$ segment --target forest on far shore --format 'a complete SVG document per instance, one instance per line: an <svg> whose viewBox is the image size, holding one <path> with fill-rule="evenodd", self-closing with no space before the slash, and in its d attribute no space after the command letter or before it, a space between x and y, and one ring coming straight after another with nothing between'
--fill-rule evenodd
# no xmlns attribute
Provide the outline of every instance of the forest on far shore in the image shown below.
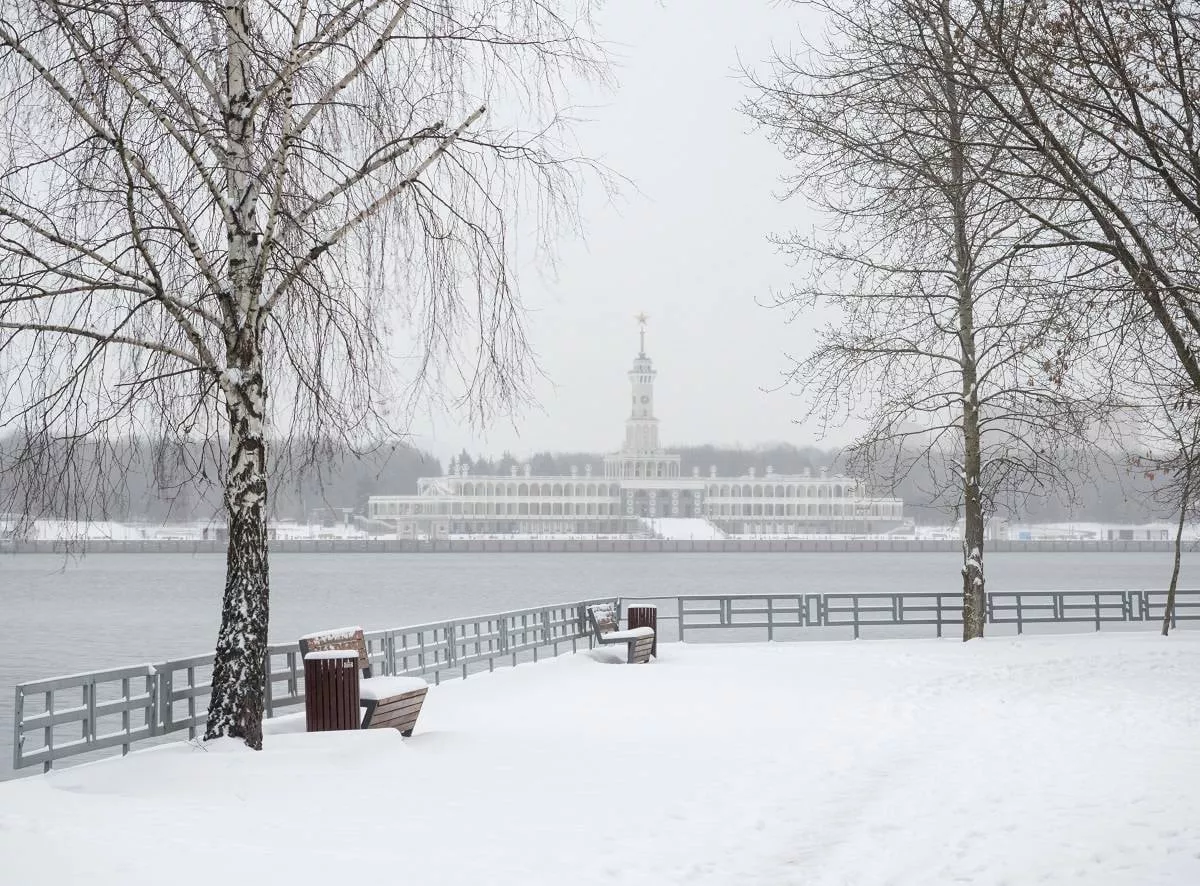
<svg viewBox="0 0 1200 886"><path fill-rule="evenodd" d="M429 452L404 444L378 448L369 454L356 455L330 447L281 443L272 449L274 469L272 512L273 519L333 521L346 508L362 514L371 494L415 494L418 478L443 474L448 466ZM179 522L221 515L221 489L213 457L173 447L167 450L148 441L126 442L108 449L95 473L98 478L119 462L122 468L121 482L97 490L95 498L101 506L94 518L127 521ZM1071 486L997 503L998 516L1013 522L1140 522L1172 518L1172 505L1160 500L1167 478L1128 455L1074 460L1082 468L1067 472ZM697 445L670 448L681 456L685 478L696 468L706 478L714 466L718 476L765 475L769 467L777 474L849 472L845 455L837 450L778 444L753 447ZM947 493L953 496L954 484L936 474L929 464L920 461L894 486L864 476L872 493L903 498L906 516L926 525L947 524L956 514L939 500ZM489 457L462 452L454 459L475 475L506 474L528 462L533 474L568 476L574 466L581 476L590 464L594 475L603 475L602 452L540 452L523 459L509 453ZM10 500L0 510L19 510Z"/></svg>

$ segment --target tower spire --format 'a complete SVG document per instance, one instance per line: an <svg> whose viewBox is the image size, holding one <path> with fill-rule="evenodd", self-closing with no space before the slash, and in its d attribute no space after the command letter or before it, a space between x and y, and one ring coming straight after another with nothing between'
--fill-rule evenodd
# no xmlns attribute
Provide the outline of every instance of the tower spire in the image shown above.
<svg viewBox="0 0 1200 886"><path fill-rule="evenodd" d="M626 444L622 451L636 453L653 453L659 450L657 420L654 415L654 379L656 374L651 361L645 352L645 338L648 315L643 312L634 316L639 328L640 352L634 360L628 376L631 384L632 404L630 415L626 423Z"/></svg>

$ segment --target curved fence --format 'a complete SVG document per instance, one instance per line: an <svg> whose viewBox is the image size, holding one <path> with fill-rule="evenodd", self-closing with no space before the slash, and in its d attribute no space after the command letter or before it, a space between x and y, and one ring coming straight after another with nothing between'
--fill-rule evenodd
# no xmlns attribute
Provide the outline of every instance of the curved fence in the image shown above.
<svg viewBox="0 0 1200 886"><path fill-rule="evenodd" d="M117 748L127 754L133 744L182 732L194 739L205 723L213 659L212 653L160 662L58 677L17 684L14 714L14 770L41 764L47 772L57 760ZM451 679L578 649L579 642L590 643L585 607L598 603L619 603L616 598L604 598L371 632L364 634L374 674L423 676L435 684ZM304 703L304 667L297 642L270 645L267 653L265 711L269 718Z"/></svg>
<svg viewBox="0 0 1200 886"><path fill-rule="evenodd" d="M596 604L655 603L661 640L754 641L879 636L949 636L961 628L962 595L933 593L833 593L776 595L722 595L602 598L366 633L369 657L375 674L423 676L435 683L578 649L592 643L585 607ZM48 771L57 760L119 749L126 754L132 746L183 733L194 739L205 722L212 666L211 654L17 684L14 723L14 770L39 765ZM1156 590L989 592L987 615L995 633L1114 627L1157 627L1163 616L1167 592ZM305 701L302 659L297 642L269 646L265 705L267 717L286 712ZM1178 591L1174 623L1200 620L1200 590Z"/></svg>

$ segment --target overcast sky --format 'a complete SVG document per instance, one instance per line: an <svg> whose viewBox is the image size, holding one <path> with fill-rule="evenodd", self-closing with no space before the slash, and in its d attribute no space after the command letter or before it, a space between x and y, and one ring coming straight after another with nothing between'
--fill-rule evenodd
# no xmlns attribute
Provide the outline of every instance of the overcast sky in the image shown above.
<svg viewBox="0 0 1200 886"><path fill-rule="evenodd" d="M635 0L608 3L600 16L601 37L615 45L617 87L589 110L577 133L585 152L633 181L613 206L595 196L584 208L585 239L562 243L555 277L524 272L522 283L531 340L544 376L535 389L536 402L512 423L500 423L480 432L449 416L423 416L414 428L419 442L443 457L460 449L497 455L507 449L521 455L543 450L611 450L620 447L629 400L626 374L637 351L636 313L648 313L647 351L658 370L656 404L664 444L793 442L801 445L817 442L814 427L795 424L799 403L786 392L769 393L786 367L785 351L803 353L812 345L815 321L786 324L783 312L762 307L774 289L785 289L793 272L767 239L770 232L814 225L816 217L798 200L782 204L775 197L784 160L736 109L748 89L738 74L739 58L753 65L767 58L772 43L787 46L806 24L803 10L765 0L666 0L661 5Z"/></svg>

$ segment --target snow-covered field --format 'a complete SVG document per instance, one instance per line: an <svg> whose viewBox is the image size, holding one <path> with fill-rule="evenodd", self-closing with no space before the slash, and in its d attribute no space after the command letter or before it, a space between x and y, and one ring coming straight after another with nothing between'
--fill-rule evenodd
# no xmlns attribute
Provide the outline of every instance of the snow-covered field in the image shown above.
<svg viewBox="0 0 1200 886"><path fill-rule="evenodd" d="M82 521L37 519L21 529L22 538L33 541L70 541L93 540L131 541L156 540L198 540L217 537L217 530L225 528L223 523L196 521L185 523L164 523L148 522L128 523L100 520L87 522ZM322 539L361 539L370 537L366 533L351 526L322 527L318 524L304 524L291 521L271 521L270 526L275 538L291 540ZM17 529L17 520L11 515L0 515L0 540Z"/></svg>
<svg viewBox="0 0 1200 886"><path fill-rule="evenodd" d="M317 735L273 734L261 755L224 742L204 749L182 744L0 785L0 881L16 884L352 883L370 881L430 884L693 884L841 886L969 884L1200 884L1200 637L1096 636L978 641L878 641L757 645L664 645L660 660L644 667L615 664L611 652L584 653L433 688L413 739L382 731ZM273 728L299 726L293 717Z"/></svg>

